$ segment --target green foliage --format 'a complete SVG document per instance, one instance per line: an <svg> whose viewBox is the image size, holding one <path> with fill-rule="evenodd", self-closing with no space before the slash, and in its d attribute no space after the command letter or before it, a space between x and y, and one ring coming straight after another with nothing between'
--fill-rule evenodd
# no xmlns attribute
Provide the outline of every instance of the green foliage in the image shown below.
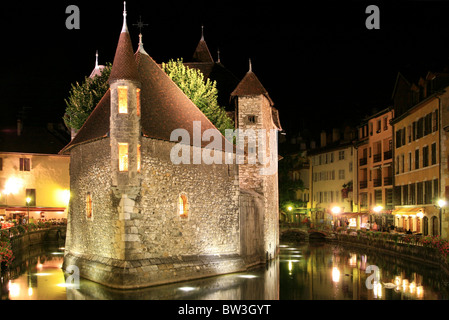
<svg viewBox="0 0 449 320"><path fill-rule="evenodd" d="M217 128L224 135L226 129L234 129L234 122L228 117L224 108L218 105L217 99L218 93L215 81L205 80L203 75L199 70L187 68L183 63L181 58L176 61L171 60L167 63L162 63L162 68L168 75ZM87 119L92 111L107 91L109 87L108 81L112 66L109 62L103 70L101 75L97 76L93 79L86 77L81 84L77 83L73 84L68 97L65 101L67 106L63 119L67 127L79 130Z"/></svg>
<svg viewBox="0 0 449 320"><path fill-rule="evenodd" d="M177 59L177 61L171 60L167 63L162 63L162 68L167 74L189 98L206 116L224 136L226 129L234 129L234 122L228 117L224 108L218 105L217 99L218 97L218 91L216 87L216 82L209 79L204 80L204 75L199 70L189 68L184 65L182 59Z"/></svg>
<svg viewBox="0 0 449 320"><path fill-rule="evenodd" d="M65 124L68 128L72 128L76 130L79 130L87 119L92 111L107 91L109 87L108 81L112 67L111 63L108 63L103 70L100 76L96 76L92 79L87 76L81 84L77 82L71 86L69 97L65 100L66 106L66 112L63 118Z"/></svg>
<svg viewBox="0 0 449 320"><path fill-rule="evenodd" d="M306 160L305 158L298 154L292 154L284 157L279 163L279 168L278 172L279 178L279 202L280 208L284 211L286 211L288 206L300 207L305 205L302 200L296 200L296 192L299 190L304 190L304 182L301 180L293 180L289 174L291 170L297 169L301 168Z"/></svg>

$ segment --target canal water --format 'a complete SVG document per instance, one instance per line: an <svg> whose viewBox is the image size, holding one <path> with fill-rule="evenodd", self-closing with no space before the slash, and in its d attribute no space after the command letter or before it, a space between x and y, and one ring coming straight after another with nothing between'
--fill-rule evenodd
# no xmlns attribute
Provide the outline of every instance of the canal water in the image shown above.
<svg viewBox="0 0 449 320"><path fill-rule="evenodd" d="M0 292L2 300L76 300L80 299L95 300L271 300L443 300L449 299L449 278L437 268L370 251L343 247L335 243L319 242L297 244L282 244L279 257L266 265L254 269L250 271L143 289L122 291L108 288L90 281L81 279L78 287L68 284L61 269L63 261L63 247L53 246L41 246L24 251L22 261L18 261L6 272L2 274Z"/></svg>

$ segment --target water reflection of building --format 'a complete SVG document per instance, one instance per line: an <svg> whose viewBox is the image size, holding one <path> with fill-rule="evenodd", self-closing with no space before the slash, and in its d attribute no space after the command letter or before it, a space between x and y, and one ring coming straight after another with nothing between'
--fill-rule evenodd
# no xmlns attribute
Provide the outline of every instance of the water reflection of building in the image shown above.
<svg viewBox="0 0 449 320"><path fill-rule="evenodd" d="M81 284L79 289L67 289L67 300L82 300L89 299L112 300L128 299L139 300L235 300L279 300L279 260L271 260L265 267L259 268L243 273L237 273L190 281L179 282L177 283L135 290L118 291L87 280L82 280Z"/></svg>

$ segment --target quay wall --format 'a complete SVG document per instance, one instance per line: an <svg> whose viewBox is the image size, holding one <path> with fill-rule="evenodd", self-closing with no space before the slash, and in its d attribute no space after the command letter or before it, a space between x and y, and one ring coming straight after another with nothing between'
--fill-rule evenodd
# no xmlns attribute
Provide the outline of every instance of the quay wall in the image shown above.
<svg viewBox="0 0 449 320"><path fill-rule="evenodd" d="M449 275L449 265L448 258L444 257L436 248L419 245L404 243L381 239L373 239L366 237L361 237L345 234L338 234L332 240L337 241L343 245L350 246L373 249L384 253L425 264L429 264L440 267L442 271Z"/></svg>

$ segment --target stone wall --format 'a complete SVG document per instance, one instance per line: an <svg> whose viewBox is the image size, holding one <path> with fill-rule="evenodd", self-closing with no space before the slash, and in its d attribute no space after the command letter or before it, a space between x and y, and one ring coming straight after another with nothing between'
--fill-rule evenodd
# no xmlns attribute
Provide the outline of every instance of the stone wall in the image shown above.
<svg viewBox="0 0 449 320"><path fill-rule="evenodd" d="M239 166L239 174L240 188L243 190L251 190L261 195L263 199L263 227L262 231L263 237L263 251L268 259L275 258L279 245L278 176L277 133L274 137L270 134L270 130L276 130L272 117L271 105L269 100L263 95L257 96L246 96L238 98L238 128L242 130L255 130L258 135L260 130L265 130L265 142L259 144L258 137L256 141L248 140L244 150L250 152L251 142L254 142L257 149L257 155L256 164L244 164ZM266 174L262 173L261 168L269 169ZM248 120L254 115L254 123ZM276 161L271 160L272 155ZM264 164L261 162L269 160Z"/></svg>
<svg viewBox="0 0 449 320"><path fill-rule="evenodd" d="M110 150L109 139L103 139L91 143L75 147L71 152L70 175L71 173L71 198L68 215L68 222L66 244L66 251L75 254L81 254L97 255L103 257L116 259L120 258L121 254L116 242L116 237L120 232L118 224L118 214L117 207L119 202L113 194L111 187ZM91 194L92 199L93 213L91 219L86 216L86 200L87 192Z"/></svg>
<svg viewBox="0 0 449 320"><path fill-rule="evenodd" d="M239 195L237 170L235 165L203 165L187 164L173 165L170 159L170 151L175 144L151 139L144 139L142 145L142 181L140 198L136 202L137 213L131 218L135 237L141 244L147 258L205 254L236 254L240 253L239 224ZM188 206L188 217L181 217L179 213L178 201L181 194L187 196Z"/></svg>
<svg viewBox="0 0 449 320"><path fill-rule="evenodd" d="M122 193L119 199L111 183L109 138L76 147L72 150L71 181L72 197L69 214L64 268L76 264L82 277L116 288L135 288L246 270L246 264L240 253L240 223L238 171L236 165L202 165L186 164L174 165L170 159L170 151L175 143L151 139L142 138L142 157L140 177L140 192L133 199ZM188 200L188 217L181 217L179 213L179 198L182 193ZM91 192L93 204L93 218L87 218L85 199L87 192Z"/></svg>

